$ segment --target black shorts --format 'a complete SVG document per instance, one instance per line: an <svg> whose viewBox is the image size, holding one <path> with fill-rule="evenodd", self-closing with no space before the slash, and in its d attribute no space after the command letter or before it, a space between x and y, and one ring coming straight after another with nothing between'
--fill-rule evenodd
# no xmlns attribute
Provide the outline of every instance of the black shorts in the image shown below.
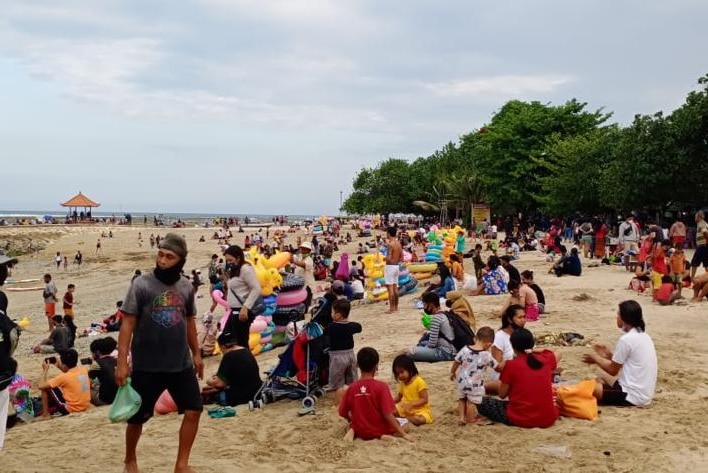
<svg viewBox="0 0 708 473"><path fill-rule="evenodd" d="M603 405L620 406L635 406L626 400L627 393L623 392L621 387L618 382L615 382L613 386L603 385L603 391L602 398L599 403Z"/></svg>
<svg viewBox="0 0 708 473"><path fill-rule="evenodd" d="M164 390L168 390L178 408L178 412L191 411L201 411L203 407L199 384L194 369L190 368L181 372L169 373L156 373L135 371L131 373L131 385L140 394L142 401L140 409L127 423L131 424L143 424L152 417L156 402Z"/></svg>
<svg viewBox="0 0 708 473"><path fill-rule="evenodd" d="M708 268L708 245L702 245L697 247L691 261L691 267L697 267L703 265L704 268Z"/></svg>

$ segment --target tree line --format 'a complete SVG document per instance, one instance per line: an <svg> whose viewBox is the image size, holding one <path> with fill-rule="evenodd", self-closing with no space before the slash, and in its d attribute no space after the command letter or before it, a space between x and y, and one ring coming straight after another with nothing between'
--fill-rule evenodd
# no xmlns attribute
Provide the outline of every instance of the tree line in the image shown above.
<svg viewBox="0 0 708 473"><path fill-rule="evenodd" d="M353 181L353 190L343 204L343 210L353 214L394 213L438 213L443 206L449 209L451 217L459 216L469 223L473 203L488 203L496 214L522 213L564 216L579 213L586 215L630 211L660 212L670 208L697 208L704 204L708 191L708 74L698 80L699 88L689 93L684 103L670 114L636 115L632 123L624 127L610 121L612 114L600 109L591 111L586 104L573 99L561 105L513 100L508 102L482 127L462 136L457 143L449 142L431 155L410 161L392 157L374 167L360 169Z"/></svg>

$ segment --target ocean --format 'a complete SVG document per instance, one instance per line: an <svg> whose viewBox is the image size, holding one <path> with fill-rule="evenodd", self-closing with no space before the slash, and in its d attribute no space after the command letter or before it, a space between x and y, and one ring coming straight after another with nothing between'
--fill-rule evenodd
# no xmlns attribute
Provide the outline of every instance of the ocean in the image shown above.
<svg viewBox="0 0 708 473"><path fill-rule="evenodd" d="M114 217L120 219L127 213L131 214L135 223L142 223L145 216L150 223L155 217L166 222L171 222L179 220L192 222L197 221L202 222L206 220L211 221L216 218L226 218L237 217L240 221L246 218L255 219L265 223L270 222L278 215L258 214L235 214L199 213L180 213L158 212L114 212L95 210L91 213L93 218L105 218ZM5 219L10 221L17 218L30 218L43 219L46 215L59 220L63 220L68 214L68 212L64 212L36 210L0 210L0 220ZM310 219L316 219L320 216L306 215L286 215L285 217L290 221L298 221Z"/></svg>

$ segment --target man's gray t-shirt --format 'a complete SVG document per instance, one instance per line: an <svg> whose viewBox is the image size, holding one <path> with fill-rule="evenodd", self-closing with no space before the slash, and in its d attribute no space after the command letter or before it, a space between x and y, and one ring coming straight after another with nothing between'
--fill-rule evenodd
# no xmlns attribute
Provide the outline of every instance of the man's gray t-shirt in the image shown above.
<svg viewBox="0 0 708 473"><path fill-rule="evenodd" d="M49 304L58 302L54 295L57 291L56 284L52 281L47 283L46 282L44 290L43 295L47 295L50 297L44 297L44 303Z"/></svg>
<svg viewBox="0 0 708 473"><path fill-rule="evenodd" d="M63 325L56 327L50 334L49 339L55 351L58 353L69 348L69 328Z"/></svg>
<svg viewBox="0 0 708 473"><path fill-rule="evenodd" d="M187 340L187 317L195 316L194 292L191 283L186 278L181 278L174 284L168 286L160 281L151 273L140 276L133 281L120 309L126 314L136 315L137 319L131 346L132 365L134 371L157 372L178 372L191 368L193 364Z"/></svg>

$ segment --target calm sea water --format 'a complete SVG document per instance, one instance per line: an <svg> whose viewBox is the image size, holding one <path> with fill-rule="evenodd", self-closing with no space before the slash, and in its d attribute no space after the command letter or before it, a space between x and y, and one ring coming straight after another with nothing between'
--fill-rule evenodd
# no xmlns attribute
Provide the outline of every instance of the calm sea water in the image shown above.
<svg viewBox="0 0 708 473"><path fill-rule="evenodd" d="M169 221L175 221L179 219L185 221L195 221L212 220L215 218L227 217L225 218L236 217L242 220L246 217L250 219L255 218L263 222L271 222L276 215L258 214L227 214L205 213L171 213L149 212L130 212L135 223L141 223L145 215L149 219L147 220L152 221L154 217ZM50 216L58 219L62 219L66 217L67 213L62 213L55 211L29 210L0 210L0 219L29 218L42 218L45 216ZM126 212L108 212L96 210L91 213L93 218L113 217L122 218ZM306 215L288 215L286 219L293 221L318 218L320 216Z"/></svg>

